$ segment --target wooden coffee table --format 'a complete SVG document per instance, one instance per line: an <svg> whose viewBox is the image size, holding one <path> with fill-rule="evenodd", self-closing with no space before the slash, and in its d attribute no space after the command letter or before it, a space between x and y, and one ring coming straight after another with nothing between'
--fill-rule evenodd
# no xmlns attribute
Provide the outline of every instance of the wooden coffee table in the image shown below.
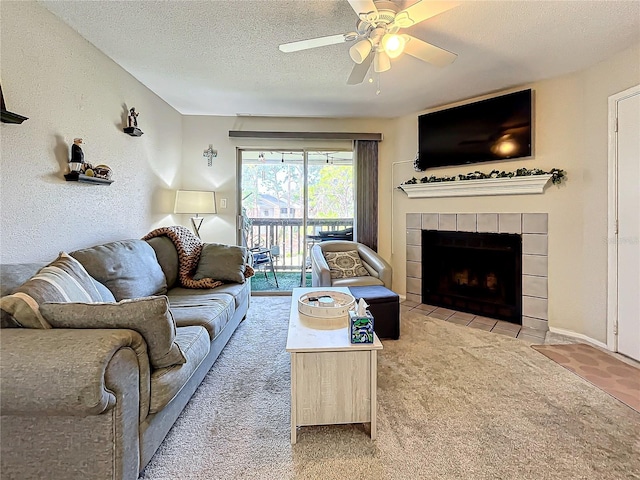
<svg viewBox="0 0 640 480"><path fill-rule="evenodd" d="M291 443L296 444L296 430L298 426L357 423L370 423L370 434L372 439L376 438L377 351L383 348L379 338L374 333L374 342L370 344L351 344L348 328L348 318L326 319L312 317L298 313L298 299L303 294L315 291L335 291L349 294L348 288L342 287L293 288L286 350L291 355Z"/></svg>

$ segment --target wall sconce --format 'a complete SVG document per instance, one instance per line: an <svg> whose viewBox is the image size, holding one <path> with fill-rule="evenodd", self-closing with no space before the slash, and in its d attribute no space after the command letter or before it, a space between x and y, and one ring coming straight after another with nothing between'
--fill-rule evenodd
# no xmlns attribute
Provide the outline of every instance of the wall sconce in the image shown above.
<svg viewBox="0 0 640 480"><path fill-rule="evenodd" d="M218 153L218 151L213 149L213 148L212 144L210 144L207 150L204 150L203 155L203 157L208 159L208 166L211 167L213 158L217 157Z"/></svg>
<svg viewBox="0 0 640 480"><path fill-rule="evenodd" d="M217 214L215 192L211 191L199 191L177 190L176 195L174 213L179 214L195 214L195 217L191 217L191 222L194 232L199 239L200 237L199 230L203 221L204 217L200 217L199 214Z"/></svg>

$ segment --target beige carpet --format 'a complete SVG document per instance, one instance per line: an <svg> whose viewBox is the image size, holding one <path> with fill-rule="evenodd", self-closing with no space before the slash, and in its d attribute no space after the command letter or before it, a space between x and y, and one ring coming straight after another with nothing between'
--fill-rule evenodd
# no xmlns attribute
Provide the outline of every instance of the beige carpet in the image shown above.
<svg viewBox="0 0 640 480"><path fill-rule="evenodd" d="M636 367L623 362L612 355L585 344L576 344L550 345L531 345L534 349L590 382L640 413L640 369Z"/></svg>
<svg viewBox="0 0 640 480"><path fill-rule="evenodd" d="M378 440L372 443L362 426L307 427L300 429L296 446L289 444L289 357L284 350L290 297L253 297L250 312L142 475L144 480L205 479L571 479L640 479L640 414L535 351L526 342L425 317L418 311L403 312L401 340L385 342L379 358L378 397Z"/></svg>

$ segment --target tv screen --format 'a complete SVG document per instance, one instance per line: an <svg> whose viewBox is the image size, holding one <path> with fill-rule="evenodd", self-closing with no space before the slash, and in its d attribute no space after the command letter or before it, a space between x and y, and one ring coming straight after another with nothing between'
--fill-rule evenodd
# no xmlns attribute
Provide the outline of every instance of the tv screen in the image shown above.
<svg viewBox="0 0 640 480"><path fill-rule="evenodd" d="M460 165L480 162L513 159L531 156L532 130L532 93L530 89L418 116L418 132L419 146L417 166L421 171L433 167Z"/></svg>

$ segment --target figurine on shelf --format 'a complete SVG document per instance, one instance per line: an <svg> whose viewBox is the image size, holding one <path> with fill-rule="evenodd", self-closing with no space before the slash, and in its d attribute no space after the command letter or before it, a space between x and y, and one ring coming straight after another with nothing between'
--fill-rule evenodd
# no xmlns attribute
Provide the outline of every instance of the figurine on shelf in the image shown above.
<svg viewBox="0 0 640 480"><path fill-rule="evenodd" d="M75 172L80 172L84 163L84 155L81 146L83 142L83 138L75 138L71 147L71 158L69 164L70 171Z"/></svg>
<svg viewBox="0 0 640 480"><path fill-rule="evenodd" d="M94 175L96 178L100 178L108 180L110 180L112 176L112 171L110 167L106 165L102 164L93 168Z"/></svg>
<svg viewBox="0 0 640 480"><path fill-rule="evenodd" d="M139 113L135 111L135 107L133 107L129 110L128 119L128 126L122 130L132 136L140 136L144 133L138 128L137 116L138 118Z"/></svg>
<svg viewBox="0 0 640 480"><path fill-rule="evenodd" d="M137 116L140 114L135 111L135 107L132 107L129 112L128 121L128 126L131 127L137 127L138 125L137 120Z"/></svg>

